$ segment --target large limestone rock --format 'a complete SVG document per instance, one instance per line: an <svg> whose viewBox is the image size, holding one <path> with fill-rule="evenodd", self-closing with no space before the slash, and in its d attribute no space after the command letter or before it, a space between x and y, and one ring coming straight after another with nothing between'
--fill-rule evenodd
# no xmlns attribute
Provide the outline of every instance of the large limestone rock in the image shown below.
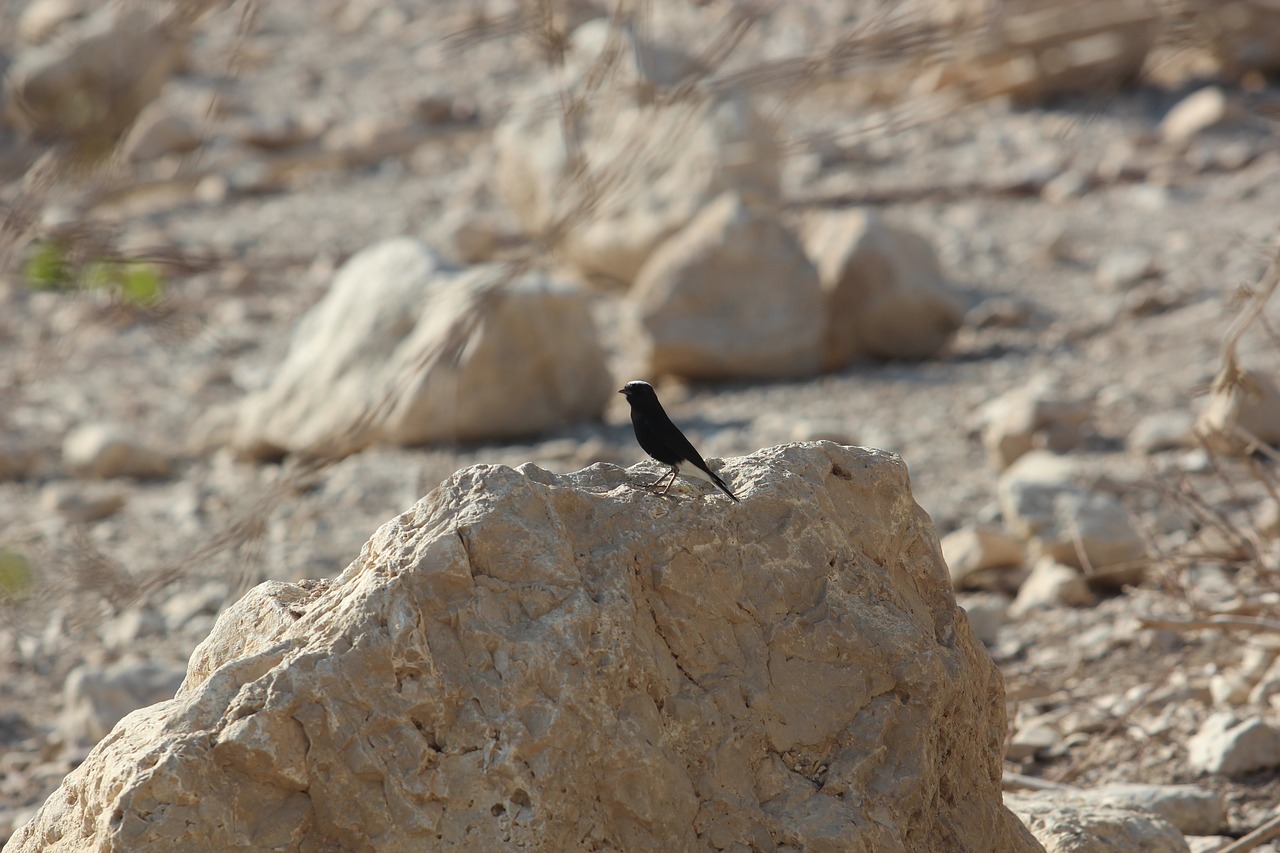
<svg viewBox="0 0 1280 853"><path fill-rule="evenodd" d="M778 378L811 376L819 370L822 298L816 272L797 240L770 209L728 193L706 208L693 222L654 253L637 278L633 294L647 338L650 372L655 375L674 374L701 379Z"/></svg>
<svg viewBox="0 0 1280 853"><path fill-rule="evenodd" d="M354 255L338 273L328 293L298 324L290 349L271 386L242 402L233 442L250 455L270 456L288 452L344 454L378 440L409 445L443 441L504 439L535 434L565 423L599 416L614 390L585 296L575 288L532 273L506 282L502 265L476 267L464 272L449 267L420 241L404 238L383 242Z"/></svg>
<svg viewBox="0 0 1280 853"><path fill-rule="evenodd" d="M1005 720L1001 678L956 606L931 522L911 497L905 465L887 453L817 443L773 448L727 462L722 472L744 498L740 505L687 494L660 497L636 487L643 474L603 464L563 477L535 468L485 465L464 469L377 533L337 580L260 586L225 612L193 658L177 698L130 714L87 758L8 846L7 853L222 851L232 849L423 851L588 850L1032 851L1041 849L1000 802L1000 756Z"/></svg>
<svg viewBox="0 0 1280 853"><path fill-rule="evenodd" d="M574 33L575 60L564 99L556 92L532 98L509 114L495 131L495 188L529 234L551 237L569 261L588 274L601 274L630 284L652 251L722 193L733 190L771 200L779 199L781 150L776 127L757 111L746 94L737 92L682 98L664 104L653 100L653 91L674 85L696 67L676 51L656 48L629 31L611 30L609 22L600 20L587 23ZM564 109L578 97L585 99L573 109ZM599 87L602 77L612 81Z"/></svg>
<svg viewBox="0 0 1280 853"><path fill-rule="evenodd" d="M839 369L863 354L883 358L920 359L932 357L948 343L963 322L963 308L948 287L932 246L918 233L885 223L877 214L865 209L818 215L805 222L804 245L817 266L825 300L826 317L823 338L823 366L829 370Z"/></svg>

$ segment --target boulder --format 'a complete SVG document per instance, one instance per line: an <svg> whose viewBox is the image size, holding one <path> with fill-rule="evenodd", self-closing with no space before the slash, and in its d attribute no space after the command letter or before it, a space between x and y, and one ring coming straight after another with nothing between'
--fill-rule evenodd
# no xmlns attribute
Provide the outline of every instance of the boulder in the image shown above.
<svg viewBox="0 0 1280 853"><path fill-rule="evenodd" d="M448 266L422 242L403 237L377 244L357 253L339 270L326 296L306 314L295 329L290 349L270 386L241 403L233 443L249 456L269 457L291 452L334 455L352 452L376 440L405 445L455 441L501 440L534 435L570 422L599 417L614 391L585 293L535 272L512 277L502 265L486 265L463 271Z"/></svg>
<svg viewBox="0 0 1280 853"><path fill-rule="evenodd" d="M63 462L69 471L78 475L99 478L127 477L150 478L167 476L172 469L168 455L141 442L136 429L120 424L103 422L83 425L69 432L63 442Z"/></svg>
<svg viewBox="0 0 1280 853"><path fill-rule="evenodd" d="M655 375L673 374L696 379L785 378L811 376L819 371L822 298L816 273L795 237L768 208L728 193L709 206L685 228L655 251L638 275L632 293L647 339L649 372Z"/></svg>
<svg viewBox="0 0 1280 853"><path fill-rule="evenodd" d="M823 367L829 371L841 368L860 356L900 359L923 359L933 357L949 342L963 322L964 308L948 287L932 245L921 234L886 223L875 213L864 209L812 216L803 226L804 245L817 267L825 301L825 325L823 335Z"/></svg>
<svg viewBox="0 0 1280 853"><path fill-rule="evenodd" d="M153 101L183 59L187 36L178 26L160 19L145 9L108 4L80 22L65 26L66 36L19 54L6 79L7 102L11 120L44 141L71 139L106 151L133 123L145 106Z"/></svg>
<svg viewBox="0 0 1280 853"><path fill-rule="evenodd" d="M613 850L1039 850L1025 829L1002 805L1000 748L1006 726L1001 676L957 609L932 523L911 497L906 465L889 453L815 443L770 448L725 464L743 503L660 497L637 487L642 472L602 464L565 476L525 466L481 465L462 470L376 534L336 580L262 584L222 614L210 636L196 649L177 697L125 717L12 839L7 853L264 849L416 851Z"/></svg>
<svg viewBox="0 0 1280 853"><path fill-rule="evenodd" d="M779 199L781 154L777 128L756 109L746 94L734 91L661 103L652 101L652 90L673 85L696 67L673 50L658 50L627 29L600 34L612 25L600 19L583 25L574 35L575 56L565 99L588 98L583 108L565 111L559 91L533 96L509 114L495 131L495 189L528 233L551 239L578 270L631 283L656 247L688 223L711 201L730 190L770 200ZM603 66L594 59L606 46L618 52L611 64L610 84L597 89Z"/></svg>
<svg viewBox="0 0 1280 853"><path fill-rule="evenodd" d="M1023 794L1013 794L1008 797L1009 806L1026 824L1047 853L1189 853L1189 848L1181 832L1166 820L1152 813L1126 807L1083 801L1067 793L1054 791Z"/></svg>

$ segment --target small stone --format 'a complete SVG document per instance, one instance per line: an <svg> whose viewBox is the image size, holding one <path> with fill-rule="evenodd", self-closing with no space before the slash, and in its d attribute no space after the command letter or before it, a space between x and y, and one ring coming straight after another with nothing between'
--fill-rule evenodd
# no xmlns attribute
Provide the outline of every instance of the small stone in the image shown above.
<svg viewBox="0 0 1280 853"><path fill-rule="evenodd" d="M434 242L444 256L463 264L474 264L491 260L502 236L499 226L493 218L479 215L468 209L459 207L447 212L433 230Z"/></svg>
<svg viewBox="0 0 1280 853"><path fill-rule="evenodd" d="M304 115L281 114L260 116L232 131L233 135L243 144L265 151L279 151L297 147L313 142L325 131L328 123L318 112Z"/></svg>
<svg viewBox="0 0 1280 853"><path fill-rule="evenodd" d="M997 485L997 492L1005 520L1011 532L1027 541L1032 557L1047 556L1072 566L1091 569L1089 582L1103 587L1116 588L1142 581L1146 573L1145 542L1122 503L1111 493L1089 490L1074 482L1075 465L1069 460L1038 450L1025 455L1001 475Z"/></svg>
<svg viewBox="0 0 1280 853"><path fill-rule="evenodd" d="M1052 378L1040 376L1023 386L993 399L982 406L978 414L983 443L993 464L1000 469L1006 468L1027 453L1052 439L1054 445L1065 450L1078 443L1082 436L1082 429L1092 416L1094 405L1092 397L1076 397L1063 392Z"/></svg>
<svg viewBox="0 0 1280 853"><path fill-rule="evenodd" d="M1192 768L1201 772L1216 773L1231 777L1238 777L1255 770L1280 766L1280 733L1256 716L1239 722L1231 712L1216 712L1206 720L1188 742L1188 761Z"/></svg>
<svg viewBox="0 0 1280 853"><path fill-rule="evenodd" d="M1158 282L1147 282L1136 285L1124 296L1122 302L1124 310L1130 316L1141 318L1164 313L1180 306L1187 301L1187 293L1172 289Z"/></svg>
<svg viewBox="0 0 1280 853"><path fill-rule="evenodd" d="M1089 802L1069 794L1052 791L1048 792L1006 794L1005 803L1027 826L1048 853L1185 853L1188 849L1180 831L1165 819L1150 813L1116 805Z"/></svg>
<svg viewBox="0 0 1280 853"><path fill-rule="evenodd" d="M985 573L989 581L991 569L1009 569L1016 573L1021 569L1026 557L1025 549L1020 541L1004 533L986 528L965 527L945 535L941 541L942 551L950 571L954 589L992 588L988 585L974 586L971 579L978 573Z"/></svg>
<svg viewBox="0 0 1280 853"><path fill-rule="evenodd" d="M56 513L71 522L85 524L101 520L111 516L124 507L126 503L126 495L114 489L100 490L86 490L75 484L65 483L54 483L46 486L41 492L41 504L46 510Z"/></svg>
<svg viewBox="0 0 1280 853"><path fill-rule="evenodd" d="M1020 618L1038 609L1065 606L1090 606L1096 600L1084 577L1078 569L1043 557L1035 565L1020 589L1016 598L1010 608L1010 615Z"/></svg>
<svg viewBox="0 0 1280 853"><path fill-rule="evenodd" d="M1274 705L1280 694L1280 660L1275 660L1271 665L1258 679L1253 685L1247 698L1248 706L1263 708Z"/></svg>
<svg viewBox="0 0 1280 853"><path fill-rule="evenodd" d="M1165 412L1146 415L1132 429L1126 439L1126 445L1129 450L1147 455L1165 451L1193 447L1195 443L1194 432L1194 416L1186 412Z"/></svg>
<svg viewBox="0 0 1280 853"><path fill-rule="evenodd" d="M125 612L103 625L100 632L105 646L110 650L122 652L129 650L138 639L162 633L165 627L163 621L153 611L134 608Z"/></svg>
<svg viewBox="0 0 1280 853"><path fill-rule="evenodd" d="M1209 685L1210 693L1214 703L1221 706L1239 706L1248 701L1249 692L1252 685L1238 672L1226 672L1216 673L1210 678Z"/></svg>
<svg viewBox="0 0 1280 853"><path fill-rule="evenodd" d="M1212 836L1197 836L1187 835L1186 839L1191 853L1215 853L1228 844L1235 842L1236 838L1218 835Z"/></svg>
<svg viewBox="0 0 1280 853"><path fill-rule="evenodd" d="M23 11L17 20L16 29L21 42L29 45L42 44L55 34L58 29L68 22L87 15L94 7L92 0L34 0Z"/></svg>
<svg viewBox="0 0 1280 853"><path fill-rule="evenodd" d="M1196 432L1217 452L1240 454L1255 440L1271 446L1280 445L1280 388L1273 373L1242 367L1232 373L1223 372L1215 379L1209 401L1196 422Z"/></svg>
<svg viewBox="0 0 1280 853"><path fill-rule="evenodd" d="M28 476L35 470L38 459L36 454L10 441L0 440L0 482L8 480L20 480Z"/></svg>
<svg viewBox="0 0 1280 853"><path fill-rule="evenodd" d="M957 601L965 611L971 628L980 641L990 648L998 642L1000 629L1009 622L1009 599L1004 595L997 593L980 592L963 594L957 597Z"/></svg>
<svg viewBox="0 0 1280 853"><path fill-rule="evenodd" d="M106 735L116 723L133 710L172 697L185 676L185 667L145 663L119 662L101 669L85 665L78 666L68 675L63 692L63 713L58 727L68 741L96 742Z"/></svg>
<svg viewBox="0 0 1280 853"><path fill-rule="evenodd" d="M965 325L974 328L1020 328L1025 326L1031 318L1031 307L1025 302L1011 298L995 297L983 301L968 311L965 317Z"/></svg>
<svg viewBox="0 0 1280 853"><path fill-rule="evenodd" d="M215 616L228 601L228 591L225 583L218 581L212 581L194 590L189 590L178 593L165 602L160 609L166 629L170 631L181 631L187 623L197 616L203 614Z"/></svg>
<svg viewBox="0 0 1280 853"><path fill-rule="evenodd" d="M1178 469L1186 473L1207 473L1213 470L1213 463L1207 451L1202 448L1195 448L1179 455L1176 462Z"/></svg>
<svg viewBox="0 0 1280 853"><path fill-rule="evenodd" d="M174 114L158 103L153 103L143 110L121 146L123 156L131 162L138 163L149 161L166 155L187 153L196 149L202 141L198 128L185 117Z"/></svg>
<svg viewBox="0 0 1280 853"><path fill-rule="evenodd" d="M69 470L79 475L101 478L124 477L154 478L167 476L171 469L168 457L137 442L137 430L116 424L101 423L85 425L77 428L67 435L63 445L63 461Z"/></svg>
<svg viewBox="0 0 1280 853"><path fill-rule="evenodd" d="M1230 120L1240 111L1230 103L1224 90L1216 86L1209 86L1196 91L1182 99L1166 115L1159 125L1159 133L1167 142L1183 143L1205 130Z"/></svg>
<svg viewBox="0 0 1280 853"><path fill-rule="evenodd" d="M1126 248L1106 255L1099 263L1095 272L1095 278L1100 285L1113 289L1127 288L1146 278L1152 277L1158 273L1158 267L1153 256L1144 249Z"/></svg>
<svg viewBox="0 0 1280 853"><path fill-rule="evenodd" d="M1011 761L1022 761L1054 747L1062 740L1059 732L1052 726L1037 720L1031 720L1029 724L1016 730L1011 739L1005 757Z"/></svg>
<svg viewBox="0 0 1280 853"><path fill-rule="evenodd" d="M1076 169L1067 169L1045 183L1040 192L1041 198L1050 203L1058 203L1068 200L1082 197L1089 191L1093 182L1091 175Z"/></svg>

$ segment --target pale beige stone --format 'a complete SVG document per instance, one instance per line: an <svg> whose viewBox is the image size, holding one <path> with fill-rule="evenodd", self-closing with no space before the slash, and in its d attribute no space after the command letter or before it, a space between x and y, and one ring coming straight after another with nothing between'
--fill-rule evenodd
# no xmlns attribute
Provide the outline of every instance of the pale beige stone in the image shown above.
<svg viewBox="0 0 1280 853"><path fill-rule="evenodd" d="M269 387L240 404L233 443L248 455L268 457L286 452L345 454L379 440L399 444L505 439L533 435L573 421L598 417L615 390L584 292L535 272L513 277L498 263L461 271L448 266L420 241L403 238L378 243L353 256L338 273L326 296L303 317L294 332L292 345Z"/></svg>
<svg viewBox="0 0 1280 853"><path fill-rule="evenodd" d="M886 358L919 359L934 357L952 338L963 321L964 311L957 297L950 291L932 245L919 233L887 223L872 210L853 210L810 217L804 224L803 237L806 249L817 267L825 299L826 316L823 343L823 365L828 370L840 369L859 356Z"/></svg>
<svg viewBox="0 0 1280 853"><path fill-rule="evenodd" d="M686 227L654 252L637 277L632 293L645 332L650 374L708 379L805 377L819 372L822 297L816 273L797 240L770 209L728 193L711 204Z"/></svg>
<svg viewBox="0 0 1280 853"><path fill-rule="evenodd" d="M942 538L941 543L943 554L951 574L953 584L956 589L975 588L987 588L989 584L973 585L972 578L993 569L1009 569L1011 574L1020 571L1026 558L1025 548L1020 540L999 531L981 527L970 526L953 531ZM983 576L985 582L992 579L988 576Z"/></svg>
<svg viewBox="0 0 1280 853"><path fill-rule="evenodd" d="M722 471L743 496L742 504L658 497L635 486L642 473L601 465L562 477L532 466L479 465L458 472L404 514L382 526L347 570L334 580L260 586L226 612L196 652L176 698L130 714L103 740L11 842L7 853L122 850L138 853L259 849L415 851L795 849L818 850L1039 850L1022 825L1000 803L1000 753L1005 727L1002 679L955 604L932 524L911 497L907 467L892 454L817 443L777 447L726 462Z"/></svg>
<svg viewBox="0 0 1280 853"><path fill-rule="evenodd" d="M1137 809L1086 801L1058 791L1012 794L1006 798L1010 808L1017 814L1048 853L1189 853L1189 848L1180 831L1161 816Z"/></svg>
<svg viewBox="0 0 1280 853"><path fill-rule="evenodd" d="M1210 447L1219 452L1240 454L1255 441L1272 446L1280 445L1280 391L1274 373L1243 367L1230 376L1224 372L1216 378L1208 402L1196 421L1196 431Z"/></svg>
<svg viewBox="0 0 1280 853"><path fill-rule="evenodd" d="M11 120L43 139L72 139L82 143L88 141L107 148L130 127L144 107L153 101L180 63L188 35L176 25L164 22L143 8L103 6L84 20L65 26L66 35L40 47L22 52L6 76L7 104Z"/></svg>
<svg viewBox="0 0 1280 853"><path fill-rule="evenodd" d="M781 146L777 127L758 110L746 92L726 91L711 97L652 103L654 89L671 85L697 67L693 59L653 45L629 30L609 34L610 23L592 20L573 35L577 58L568 68L567 98L583 93L591 107L565 114L561 92L553 89L524 98L525 106L511 111L495 131L494 188L529 234L552 238L567 260L584 273L602 275L630 284L653 251L695 217L710 202L728 190L772 201L780 199ZM619 51L608 86L599 87L585 82L599 73L593 58L607 43Z"/></svg>
<svg viewBox="0 0 1280 853"><path fill-rule="evenodd" d="M77 475L100 478L127 477L149 478L166 476L171 470L171 463L167 454L146 445L140 438L136 429L123 424L107 423L96 423L79 426L68 433L63 442L63 461L68 470Z"/></svg>

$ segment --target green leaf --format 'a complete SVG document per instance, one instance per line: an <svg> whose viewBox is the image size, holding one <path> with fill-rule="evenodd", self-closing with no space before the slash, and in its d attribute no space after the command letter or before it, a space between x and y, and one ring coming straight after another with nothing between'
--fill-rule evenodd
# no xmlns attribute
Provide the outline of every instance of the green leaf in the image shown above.
<svg viewBox="0 0 1280 853"><path fill-rule="evenodd" d="M35 244L23 267L22 274L27 286L34 290L70 290L74 284L74 274L65 246L55 241L46 241Z"/></svg>
<svg viewBox="0 0 1280 853"><path fill-rule="evenodd" d="M0 601L11 601L23 598L31 592L35 584L35 572L29 560L18 552L6 549L0 549Z"/></svg>
<svg viewBox="0 0 1280 853"><path fill-rule="evenodd" d="M124 298L128 301L141 306L150 306L157 302L163 294L163 282L160 275L151 265L144 263L129 263L122 266L120 273L120 287Z"/></svg>

